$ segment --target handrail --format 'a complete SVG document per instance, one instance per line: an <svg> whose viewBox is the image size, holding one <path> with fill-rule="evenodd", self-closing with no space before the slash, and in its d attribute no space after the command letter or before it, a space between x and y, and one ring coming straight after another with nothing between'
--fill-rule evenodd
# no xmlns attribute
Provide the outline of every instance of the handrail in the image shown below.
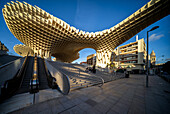
<svg viewBox="0 0 170 114"><path fill-rule="evenodd" d="M26 56L24 61L18 74L17 77L20 76L26 66L25 66L28 59L28 53L27 56ZM24 77L24 75L21 80L21 82L19 86L19 89L21 87Z"/></svg>
<svg viewBox="0 0 170 114"><path fill-rule="evenodd" d="M38 78L38 68L37 64L38 66L37 57L34 58L34 63L33 74L33 78Z"/></svg>
<svg viewBox="0 0 170 114"><path fill-rule="evenodd" d="M58 71L67 76L68 79L68 76L64 72L61 71ZM49 62L50 65L52 66ZM48 60L46 60L48 62ZM47 68L47 67L46 67ZM48 70L48 69L47 69ZM58 70L58 69L57 70Z"/></svg>
<svg viewBox="0 0 170 114"><path fill-rule="evenodd" d="M56 80L57 86L58 84L59 91L61 91L63 95L64 94L68 94L70 90L70 81L67 75L56 68L52 65L46 60L45 62L47 63L47 67L49 67L49 72L51 73L52 77L54 77Z"/></svg>
<svg viewBox="0 0 170 114"><path fill-rule="evenodd" d="M19 58L19 59L14 60L5 64L0 66L0 70L1 69L13 63L17 60L21 59L23 58Z"/></svg>
<svg viewBox="0 0 170 114"><path fill-rule="evenodd" d="M104 79L101 77L93 76L99 78L102 80L102 84L98 86L100 87L104 85Z"/></svg>
<svg viewBox="0 0 170 114"><path fill-rule="evenodd" d="M65 75L67 76L67 74L63 73L65 72L59 71L60 72ZM52 65L49 63L52 67L54 65ZM48 60L47 61L48 63ZM56 67L56 69L57 69L57 68Z"/></svg>
<svg viewBox="0 0 170 114"><path fill-rule="evenodd" d="M30 78L30 84L31 88L30 93L35 93L39 91L39 85L38 72L38 60L36 59L38 59L37 56L34 57L34 61L33 66L34 64L33 68L33 72L32 76L33 75L31 80ZM36 86L36 88L35 88L32 86ZM35 80L35 84L34 82Z"/></svg>
<svg viewBox="0 0 170 114"><path fill-rule="evenodd" d="M93 74L93 77L100 78L102 81L102 85L98 86L101 87L104 83L104 79L102 77L94 76ZM73 69L70 71L75 71L78 70L79 72L79 77L80 75L80 67L79 69L75 69L73 70Z"/></svg>
<svg viewBox="0 0 170 114"><path fill-rule="evenodd" d="M104 79L100 76L101 77L97 76L94 76L93 74L93 77L100 78L102 81L102 85L98 86L101 87L104 83ZM80 74L80 69L75 69L70 71L74 71L78 70L79 72L79 77L81 77ZM89 78L88 76L87 78Z"/></svg>
<svg viewBox="0 0 170 114"><path fill-rule="evenodd" d="M20 76L24 69L27 61L28 60L28 56L27 55L24 61L18 74L17 77ZM21 87L24 77L22 77L21 82L19 86L19 89Z"/></svg>
<svg viewBox="0 0 170 114"><path fill-rule="evenodd" d="M48 83L51 88L54 88L55 85L53 85L54 83L53 84L53 79L52 75L51 77L47 68L47 66L45 62L45 59L43 57L43 63L45 68L45 72L47 77Z"/></svg>

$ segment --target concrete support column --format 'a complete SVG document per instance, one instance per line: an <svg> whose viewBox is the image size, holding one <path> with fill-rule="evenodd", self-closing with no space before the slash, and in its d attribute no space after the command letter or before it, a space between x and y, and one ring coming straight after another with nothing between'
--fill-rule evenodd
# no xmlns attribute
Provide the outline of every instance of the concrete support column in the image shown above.
<svg viewBox="0 0 170 114"><path fill-rule="evenodd" d="M44 56L44 50L42 48L41 58L45 57Z"/></svg>
<svg viewBox="0 0 170 114"><path fill-rule="evenodd" d="M38 56L39 52L39 50L34 50L34 56Z"/></svg>
<svg viewBox="0 0 170 114"><path fill-rule="evenodd" d="M96 65L101 67L104 68L108 65L106 64L110 64L111 56L112 52L108 51L97 50L96 55Z"/></svg>
<svg viewBox="0 0 170 114"><path fill-rule="evenodd" d="M39 57L43 56L42 55L42 49L40 49L39 52Z"/></svg>
<svg viewBox="0 0 170 114"><path fill-rule="evenodd" d="M49 52L49 58L51 61L51 52Z"/></svg>
<svg viewBox="0 0 170 114"><path fill-rule="evenodd" d="M47 59L48 58L48 54L47 50L43 52L45 53L44 59L45 57Z"/></svg>
<svg viewBox="0 0 170 114"><path fill-rule="evenodd" d="M49 60L51 60L51 53L48 51L46 51L45 54L46 57L45 58Z"/></svg>

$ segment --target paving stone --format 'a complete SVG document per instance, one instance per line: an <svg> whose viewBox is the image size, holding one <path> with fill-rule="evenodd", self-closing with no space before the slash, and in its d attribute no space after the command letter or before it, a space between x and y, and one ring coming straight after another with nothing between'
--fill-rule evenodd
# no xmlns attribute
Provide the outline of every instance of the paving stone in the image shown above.
<svg viewBox="0 0 170 114"><path fill-rule="evenodd" d="M67 109L66 111L59 113L58 114L70 114L70 113ZM55 113L53 114L57 114L58 113Z"/></svg>
<svg viewBox="0 0 170 114"><path fill-rule="evenodd" d="M109 101L105 99L100 103L102 104L106 107L110 109L110 107L111 109L114 105L109 102Z"/></svg>
<svg viewBox="0 0 170 114"><path fill-rule="evenodd" d="M92 106L84 102L78 105L78 107L84 111L86 111L92 108Z"/></svg>
<svg viewBox="0 0 170 114"><path fill-rule="evenodd" d="M62 103L59 102L59 100L49 100L51 101L47 101L48 105L51 107Z"/></svg>
<svg viewBox="0 0 170 114"><path fill-rule="evenodd" d="M140 105L134 102L130 107L128 114L144 114L146 110L145 109L145 105L144 104Z"/></svg>
<svg viewBox="0 0 170 114"><path fill-rule="evenodd" d="M118 101L121 105L122 104L129 106L131 105L132 101L131 99L131 101L123 99L121 99Z"/></svg>
<svg viewBox="0 0 170 114"><path fill-rule="evenodd" d="M107 98L113 100L117 101L121 98L114 96L111 95Z"/></svg>
<svg viewBox="0 0 170 114"><path fill-rule="evenodd" d="M165 99L161 97L158 96L154 98L156 99L156 100L162 111L163 110L165 113L170 114L169 105L170 107L170 102L169 102Z"/></svg>
<svg viewBox="0 0 170 114"><path fill-rule="evenodd" d="M112 106L115 105L118 101L119 100L110 99L109 97L104 100L108 101Z"/></svg>
<svg viewBox="0 0 170 114"><path fill-rule="evenodd" d="M164 113L160 111L160 110L148 108L148 110L146 107L146 114L160 114Z"/></svg>
<svg viewBox="0 0 170 114"><path fill-rule="evenodd" d="M92 108L84 112L87 114L102 114L104 113L100 112L93 107Z"/></svg>
<svg viewBox="0 0 170 114"><path fill-rule="evenodd" d="M170 104L170 97L169 93L163 91L165 90L169 90L170 86L170 84L165 82L164 80L160 80L160 78L158 77L149 77L150 82L149 83L149 88L145 88L145 76L143 75L131 75L130 78L126 79L122 79L107 83L101 88L97 87L90 87L78 90L72 91L69 95L65 96L64 96L40 103L18 110L11 113L22 113L26 114L30 112L31 113L52 113L57 114L55 113L68 114L76 113L81 114L81 113L92 114L101 114L105 113L110 114L144 114L160 114L164 113L165 114L169 114L170 112L169 108ZM161 84L158 83L163 83Z"/></svg>
<svg viewBox="0 0 170 114"><path fill-rule="evenodd" d="M70 99L69 101L61 103L63 106L65 110L66 110L75 106L75 105Z"/></svg>
<svg viewBox="0 0 170 114"><path fill-rule="evenodd" d="M58 100L61 102L65 102L69 100L67 97L64 96Z"/></svg>
<svg viewBox="0 0 170 114"><path fill-rule="evenodd" d="M46 110L43 110L39 112L36 113L40 114L49 114L53 112L49 109L44 109Z"/></svg>
<svg viewBox="0 0 170 114"><path fill-rule="evenodd" d="M24 112L24 110L18 110L8 113L11 114L11 113L14 114L28 114L28 112ZM0 112L0 113L4 114L1 112ZM33 113L32 111L31 113ZM35 111L34 113L36 113Z"/></svg>
<svg viewBox="0 0 170 114"><path fill-rule="evenodd" d="M34 105L30 106L26 108L23 109L22 113L25 114L32 113L36 113L37 111L37 105Z"/></svg>
<svg viewBox="0 0 170 114"><path fill-rule="evenodd" d="M53 113L55 114L61 112L65 110L64 106L60 104L56 105L55 105L51 107L52 114Z"/></svg>
<svg viewBox="0 0 170 114"><path fill-rule="evenodd" d="M83 95L80 97L79 98L81 101L85 101L89 99L87 96Z"/></svg>
<svg viewBox="0 0 170 114"><path fill-rule="evenodd" d="M111 109L105 114L120 114L116 112L112 109Z"/></svg>
<svg viewBox="0 0 170 114"><path fill-rule="evenodd" d="M105 97L101 95L99 95L95 97L94 96L93 100L99 103L99 102L104 101L102 100L106 98Z"/></svg>
<svg viewBox="0 0 170 114"><path fill-rule="evenodd" d="M86 114L84 110L82 110L77 106L74 107L68 110L70 113L71 114Z"/></svg>
<svg viewBox="0 0 170 114"><path fill-rule="evenodd" d="M112 111L113 110L118 113L123 114L127 114L129 109L130 108L126 106L128 105L121 104L120 103L116 104L116 105L112 107Z"/></svg>
<svg viewBox="0 0 170 114"><path fill-rule="evenodd" d="M77 98L69 100L75 105L77 105L83 102L80 98Z"/></svg>
<svg viewBox="0 0 170 114"><path fill-rule="evenodd" d="M88 98L93 98L97 95L92 94L92 92L87 94L86 94Z"/></svg>
<svg viewBox="0 0 170 114"><path fill-rule="evenodd" d="M50 107L48 103L47 102L43 102L43 103L36 104L37 106L37 112L41 112L43 110L48 110Z"/></svg>
<svg viewBox="0 0 170 114"><path fill-rule="evenodd" d="M86 103L92 106L92 107L98 104L97 102L91 99L89 99L86 101L84 102Z"/></svg>

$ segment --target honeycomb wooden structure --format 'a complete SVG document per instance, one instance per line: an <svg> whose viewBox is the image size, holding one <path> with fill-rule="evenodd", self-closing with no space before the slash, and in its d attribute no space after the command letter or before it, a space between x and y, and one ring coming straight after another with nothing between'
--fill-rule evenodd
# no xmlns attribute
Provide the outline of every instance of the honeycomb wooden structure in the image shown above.
<svg viewBox="0 0 170 114"><path fill-rule="evenodd" d="M5 21L9 29L15 37L27 46L29 46L34 52L42 55L45 57L49 57L51 55L62 61L67 62L71 62L79 58L79 51L85 48L91 48L95 49L97 53L97 62L104 63L103 57L100 56L101 60L98 59L98 55L102 53L112 52L115 48L132 37L145 28L155 22L168 15L169 13L169 0L152 0L146 4L141 8L131 15L113 27L102 31L94 32L89 33L75 28L75 27L71 26L62 20L48 13L37 6L33 6L25 2L17 2L19 1L7 3L2 10ZM106 56L106 54L101 55ZM108 59L109 61L109 56ZM108 60L106 63L107 64Z"/></svg>

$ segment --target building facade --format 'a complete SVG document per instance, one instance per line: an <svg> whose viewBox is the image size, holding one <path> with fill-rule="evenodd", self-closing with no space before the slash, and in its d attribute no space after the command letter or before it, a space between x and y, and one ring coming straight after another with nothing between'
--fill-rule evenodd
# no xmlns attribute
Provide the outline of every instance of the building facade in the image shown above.
<svg viewBox="0 0 170 114"><path fill-rule="evenodd" d="M136 36L136 41L119 47L116 49L115 50L112 54L111 63L114 64L115 67L121 69L128 68L126 67L131 67L134 72L143 72L141 71L145 70L146 57L146 45L143 38L139 40L138 41L138 36Z"/></svg>
<svg viewBox="0 0 170 114"><path fill-rule="evenodd" d="M80 62L81 65L87 65L87 62Z"/></svg>
<svg viewBox="0 0 170 114"><path fill-rule="evenodd" d="M87 64L90 65L95 65L96 63L96 54L90 54L92 55L88 55L87 58Z"/></svg>

